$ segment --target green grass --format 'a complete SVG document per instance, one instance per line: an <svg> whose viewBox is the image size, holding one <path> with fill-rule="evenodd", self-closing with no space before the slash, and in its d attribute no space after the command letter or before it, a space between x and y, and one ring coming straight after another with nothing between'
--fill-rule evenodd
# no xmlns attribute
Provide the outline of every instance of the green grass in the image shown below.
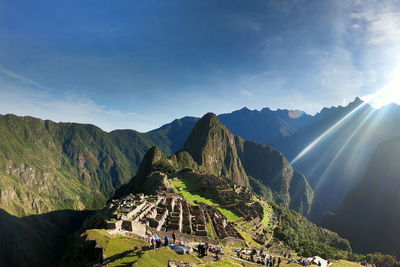
<svg viewBox="0 0 400 267"><path fill-rule="evenodd" d="M179 194L180 194L192 205L196 205L194 201L198 201L208 205L214 205L215 203L212 199L206 198L201 195L200 196L201 192L194 192L193 188L196 186L192 185L191 185L189 181L187 181L183 182L183 181L177 178L174 178L170 180L171 183Z"/></svg>
<svg viewBox="0 0 400 267"><path fill-rule="evenodd" d="M248 230L252 230L250 229L254 228L254 224L252 222L246 221L242 221L238 223L243 229Z"/></svg>
<svg viewBox="0 0 400 267"><path fill-rule="evenodd" d="M335 262L331 265L329 266L334 267L360 267L363 266L357 263L351 262L344 260L340 260Z"/></svg>
<svg viewBox="0 0 400 267"><path fill-rule="evenodd" d="M207 214L208 219L208 223L206 225L207 233L208 237L211 237L209 238L214 239L218 237L216 233L210 218Z"/></svg>
<svg viewBox="0 0 400 267"><path fill-rule="evenodd" d="M238 231L244 239L249 246L252 247L264 247L252 239L252 234L242 231L239 229L237 229Z"/></svg>
<svg viewBox="0 0 400 267"><path fill-rule="evenodd" d="M224 267L237 266L241 267L242 265L238 263L235 260L227 258L219 261L202 265L200 266L205 267ZM255 266L257 265L253 265L251 266Z"/></svg>
<svg viewBox="0 0 400 267"><path fill-rule="evenodd" d="M198 187L198 183L194 180L190 179L184 179L174 178L169 180L173 186L176 192L182 195L190 204L195 205L195 201L214 206L218 207L218 210L225 216L226 216L229 221L234 222L244 219L244 218L237 215L232 211L228 209L219 207L219 200L215 198L216 197L206 192L202 192Z"/></svg>
<svg viewBox="0 0 400 267"><path fill-rule="evenodd" d="M135 246L141 247L142 246L147 246L147 243L141 240L132 237L120 236L114 236L109 234L104 230L94 229L86 231L87 237L92 240L96 240L100 246L102 246L104 250L104 255L105 261L112 261L106 266L124 266L124 264L131 264L137 261L140 257L141 251L134 251Z"/></svg>
<svg viewBox="0 0 400 267"><path fill-rule="evenodd" d="M244 218L237 215L233 212L230 210L223 208L218 207L218 210L226 217L227 217L228 220L232 222L236 222L240 220L244 219Z"/></svg>
<svg viewBox="0 0 400 267"><path fill-rule="evenodd" d="M199 263L202 261L196 257L197 256L187 254L181 255L179 255L172 250L172 249L165 247L155 250L150 250L143 253L139 258L136 263L136 267L163 267L167 266L168 260L177 260L187 262L195 263Z"/></svg>
<svg viewBox="0 0 400 267"><path fill-rule="evenodd" d="M263 214L262 224L263 224L265 228L269 228L270 221L273 211L272 207L267 203L263 201L259 201L262 203L263 207L263 211L264 215Z"/></svg>

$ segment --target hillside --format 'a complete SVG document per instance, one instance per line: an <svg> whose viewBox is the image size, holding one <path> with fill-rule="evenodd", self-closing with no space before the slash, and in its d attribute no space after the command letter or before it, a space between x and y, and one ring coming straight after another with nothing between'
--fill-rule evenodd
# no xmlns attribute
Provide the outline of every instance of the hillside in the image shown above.
<svg viewBox="0 0 400 267"><path fill-rule="evenodd" d="M330 228L340 233L351 241L356 251L362 252L379 251L395 255L400 256L400 247L398 242L400 218L400 212L398 208L400 204L399 191L400 193L400 166L398 161L400 152L400 137L396 137L382 143L376 148L369 162L367 170L363 176L361 181L348 195L336 215L326 218L325 225Z"/></svg>
<svg viewBox="0 0 400 267"><path fill-rule="evenodd" d="M0 116L0 207L10 213L19 216L30 214L35 214L64 209L93 209L101 207L109 197L113 194L115 189L127 182L129 178L136 173L137 166L134 162L140 162L146 150L156 142L141 134L133 131L126 133L122 131L107 133L92 125L69 123L56 123L29 117L20 117L12 115Z"/></svg>

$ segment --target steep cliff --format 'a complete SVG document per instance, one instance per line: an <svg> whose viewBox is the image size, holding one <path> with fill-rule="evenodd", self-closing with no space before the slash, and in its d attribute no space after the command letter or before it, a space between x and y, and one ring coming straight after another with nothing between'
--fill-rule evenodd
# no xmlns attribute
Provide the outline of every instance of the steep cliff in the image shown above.
<svg viewBox="0 0 400 267"><path fill-rule="evenodd" d="M229 177L239 185L248 185L248 179L241 162L237 154L237 150L235 144L235 138L225 126L221 124L216 115L211 113L208 113L199 120L196 124L184 145L184 150L188 152L202 169L207 172L214 175L220 175Z"/></svg>
<svg viewBox="0 0 400 267"><path fill-rule="evenodd" d="M283 154L271 147L251 141L247 141L239 137L235 137L235 141L239 157L247 174L260 181L265 185L269 187L273 193L273 200L285 207L291 208L300 212L301 213L306 215L310 212L313 200L313 191L311 187L304 176L293 168Z"/></svg>

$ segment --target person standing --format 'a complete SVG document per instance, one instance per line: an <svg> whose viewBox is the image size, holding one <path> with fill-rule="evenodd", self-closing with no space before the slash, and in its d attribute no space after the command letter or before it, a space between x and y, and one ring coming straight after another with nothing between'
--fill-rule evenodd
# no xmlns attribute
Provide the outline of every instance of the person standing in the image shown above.
<svg viewBox="0 0 400 267"><path fill-rule="evenodd" d="M174 243L175 245L176 239L176 234L177 233L173 232L172 237Z"/></svg>
<svg viewBox="0 0 400 267"><path fill-rule="evenodd" d="M155 237L153 236L151 236L151 240L152 246L155 251L156 248L156 244Z"/></svg>

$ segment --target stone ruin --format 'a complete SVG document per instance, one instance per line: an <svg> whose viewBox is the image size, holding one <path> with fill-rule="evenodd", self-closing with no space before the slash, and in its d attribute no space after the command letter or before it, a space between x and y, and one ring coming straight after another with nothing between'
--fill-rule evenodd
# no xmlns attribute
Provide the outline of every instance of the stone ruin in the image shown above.
<svg viewBox="0 0 400 267"><path fill-rule="evenodd" d="M112 211L112 218L106 221L108 230L117 232L122 230L131 232L144 237L147 231L174 232L186 234L201 237L205 237L209 236L208 231L213 228L219 239L230 238L243 240L242 236L237 232L234 226L216 207L199 203L196 205L192 205L179 195L172 191L164 190L155 195L131 194L119 200L114 200L107 205L107 208Z"/></svg>

